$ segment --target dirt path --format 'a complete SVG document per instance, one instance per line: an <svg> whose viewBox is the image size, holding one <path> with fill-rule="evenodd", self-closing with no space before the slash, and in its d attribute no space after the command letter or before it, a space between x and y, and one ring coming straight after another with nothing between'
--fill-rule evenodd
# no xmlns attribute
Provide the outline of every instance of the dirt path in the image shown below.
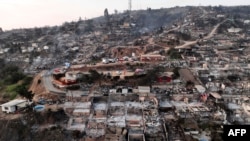
<svg viewBox="0 0 250 141"><path fill-rule="evenodd" d="M206 36L202 39L208 39L212 37L213 37L214 34L217 30L220 25L226 21L227 20L225 20L221 22L216 25L207 36ZM199 40L198 39L194 41L188 41L183 44L183 45L178 46L174 47L178 49L179 48L185 48L191 45L192 45L196 44Z"/></svg>

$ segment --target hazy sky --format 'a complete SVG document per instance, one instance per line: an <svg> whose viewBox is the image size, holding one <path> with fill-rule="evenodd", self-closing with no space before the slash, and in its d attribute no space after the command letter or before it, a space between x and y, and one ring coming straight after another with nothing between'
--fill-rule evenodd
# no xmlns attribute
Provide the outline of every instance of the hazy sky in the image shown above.
<svg viewBox="0 0 250 141"><path fill-rule="evenodd" d="M75 21L82 17L82 19L95 17L103 15L105 8L108 8L109 13L113 13L116 8L120 13L129 8L128 7L128 0L0 0L0 19L1 17L0 26L5 30L16 28L35 27L39 27L49 25L59 25L66 21ZM165 8L177 6L181 6L192 5L196 6L201 5L203 6L210 5L214 6L219 5L224 5L228 6L235 5L250 5L250 0L132 0L132 10L141 9L146 9L147 7L156 8Z"/></svg>

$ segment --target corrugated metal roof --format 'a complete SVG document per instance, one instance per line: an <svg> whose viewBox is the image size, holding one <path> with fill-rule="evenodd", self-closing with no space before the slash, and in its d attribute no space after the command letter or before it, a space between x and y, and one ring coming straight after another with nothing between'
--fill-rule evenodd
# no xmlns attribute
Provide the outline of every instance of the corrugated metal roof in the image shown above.
<svg viewBox="0 0 250 141"><path fill-rule="evenodd" d="M26 102L27 101L23 99L17 99L10 101L1 105L1 106L8 107L17 105L21 103Z"/></svg>

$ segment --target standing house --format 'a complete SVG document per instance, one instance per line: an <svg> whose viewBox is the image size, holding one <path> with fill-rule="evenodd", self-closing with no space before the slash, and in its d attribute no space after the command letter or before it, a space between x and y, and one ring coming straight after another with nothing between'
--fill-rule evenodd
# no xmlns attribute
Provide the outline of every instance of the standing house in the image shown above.
<svg viewBox="0 0 250 141"><path fill-rule="evenodd" d="M150 92L150 87L148 86L138 86L138 92L144 94L149 94Z"/></svg>
<svg viewBox="0 0 250 141"><path fill-rule="evenodd" d="M4 112L9 113L13 113L17 110L21 108L26 107L27 103L28 104L26 100L20 99L17 99L10 101L1 105L3 113Z"/></svg>

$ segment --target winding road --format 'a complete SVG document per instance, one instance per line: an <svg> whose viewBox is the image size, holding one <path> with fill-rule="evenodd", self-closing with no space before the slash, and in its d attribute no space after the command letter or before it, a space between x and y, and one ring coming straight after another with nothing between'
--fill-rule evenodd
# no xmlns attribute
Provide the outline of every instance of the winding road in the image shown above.
<svg viewBox="0 0 250 141"><path fill-rule="evenodd" d="M41 76L42 76L43 84L47 91L50 92L58 94L66 94L66 92L61 90L54 87L52 83L51 71L44 71Z"/></svg>
<svg viewBox="0 0 250 141"><path fill-rule="evenodd" d="M223 21L219 23L215 26L214 27L208 35L203 38L204 39L208 39L212 37L213 37L214 34L217 30L220 25L226 21L225 19L224 21ZM181 48L185 48L191 45L192 45L196 44L199 40L198 39L194 41L187 41L182 45L174 47L178 49Z"/></svg>

